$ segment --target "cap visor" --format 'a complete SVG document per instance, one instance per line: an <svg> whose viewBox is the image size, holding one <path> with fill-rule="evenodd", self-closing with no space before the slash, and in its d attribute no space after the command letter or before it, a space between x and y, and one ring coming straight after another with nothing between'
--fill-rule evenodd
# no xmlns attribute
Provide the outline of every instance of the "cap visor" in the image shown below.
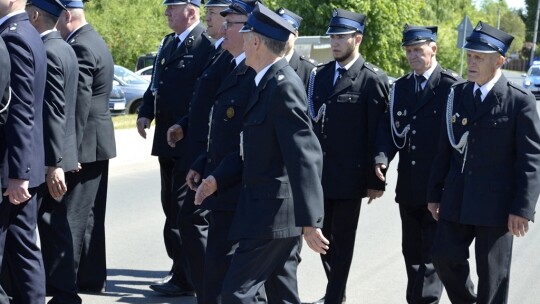
<svg viewBox="0 0 540 304"><path fill-rule="evenodd" d="M463 48L467 50L468 50L481 53L498 53L498 51L487 45L479 42L467 42Z"/></svg>
<svg viewBox="0 0 540 304"><path fill-rule="evenodd" d="M250 26L246 24L247 25L245 25L238 31L241 33L251 32L252 30L252 28Z"/></svg>
<svg viewBox="0 0 540 304"><path fill-rule="evenodd" d="M336 27L329 27L326 33L327 35L338 34L352 34L357 32L356 30L348 29L350 28Z"/></svg>

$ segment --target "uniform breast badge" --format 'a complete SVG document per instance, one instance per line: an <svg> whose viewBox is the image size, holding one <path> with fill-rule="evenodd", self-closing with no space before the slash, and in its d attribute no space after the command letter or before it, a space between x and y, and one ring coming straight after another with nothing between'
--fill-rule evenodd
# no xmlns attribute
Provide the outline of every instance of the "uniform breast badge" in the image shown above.
<svg viewBox="0 0 540 304"><path fill-rule="evenodd" d="M235 111L233 107L228 107L226 111L226 115L228 119L232 119L235 115Z"/></svg>

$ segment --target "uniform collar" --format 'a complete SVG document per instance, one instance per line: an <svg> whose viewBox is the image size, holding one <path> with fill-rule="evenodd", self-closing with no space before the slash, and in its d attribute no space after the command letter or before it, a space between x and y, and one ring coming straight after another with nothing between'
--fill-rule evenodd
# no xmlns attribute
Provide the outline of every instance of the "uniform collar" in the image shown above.
<svg viewBox="0 0 540 304"><path fill-rule="evenodd" d="M358 57L350 62L346 65L342 67L336 60L335 65L335 73L337 73L337 70L340 68L345 68L345 70L349 70L360 57L359 55Z"/></svg>
<svg viewBox="0 0 540 304"><path fill-rule="evenodd" d="M10 18L18 14L26 13L26 11L24 10L19 10L8 14L0 19L0 26L1 26Z"/></svg>
<svg viewBox="0 0 540 304"><path fill-rule="evenodd" d="M487 95L495 85L500 78L502 74L501 70L499 69L498 68L494 77L486 83L484 85L480 86L476 83L474 85L473 92L477 92L476 91L479 87L482 94L481 98L482 100L483 101Z"/></svg>

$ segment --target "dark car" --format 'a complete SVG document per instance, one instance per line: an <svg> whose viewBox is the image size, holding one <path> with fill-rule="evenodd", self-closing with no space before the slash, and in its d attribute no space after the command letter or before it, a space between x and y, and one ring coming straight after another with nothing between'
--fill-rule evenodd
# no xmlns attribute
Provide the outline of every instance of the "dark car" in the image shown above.
<svg viewBox="0 0 540 304"><path fill-rule="evenodd" d="M141 77L130 70L124 67L115 64L114 69L114 80L115 84L121 88L125 95L126 103L125 108L125 112L129 114L137 113L142 101L143 96L149 85L149 81Z"/></svg>

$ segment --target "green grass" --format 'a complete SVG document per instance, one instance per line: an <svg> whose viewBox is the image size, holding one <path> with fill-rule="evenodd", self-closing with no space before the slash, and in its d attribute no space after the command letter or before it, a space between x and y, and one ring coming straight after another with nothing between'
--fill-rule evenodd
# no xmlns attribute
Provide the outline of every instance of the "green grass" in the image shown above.
<svg viewBox="0 0 540 304"><path fill-rule="evenodd" d="M126 115L121 115L113 116L112 118L115 130L133 128L137 127L136 126L137 114L128 114Z"/></svg>

